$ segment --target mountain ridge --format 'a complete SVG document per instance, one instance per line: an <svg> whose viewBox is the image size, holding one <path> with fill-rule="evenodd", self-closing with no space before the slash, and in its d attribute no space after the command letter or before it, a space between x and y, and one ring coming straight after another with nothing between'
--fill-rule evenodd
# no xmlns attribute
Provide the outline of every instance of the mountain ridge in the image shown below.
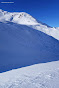
<svg viewBox="0 0 59 88"><path fill-rule="evenodd" d="M51 36L58 40L59 40L59 27L54 28L56 27L51 27L46 24L41 22L42 21L39 21L36 19L32 17L32 16L25 12L9 12L1 10L0 11L0 22L9 22L7 21L19 24L28 26L35 29L40 31L46 33L46 34ZM2 13L2 14L1 15L1 13Z"/></svg>

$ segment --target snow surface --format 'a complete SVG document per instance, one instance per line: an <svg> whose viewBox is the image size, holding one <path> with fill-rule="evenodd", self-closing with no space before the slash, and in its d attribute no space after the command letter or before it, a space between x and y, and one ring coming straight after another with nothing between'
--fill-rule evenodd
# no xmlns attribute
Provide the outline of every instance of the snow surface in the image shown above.
<svg viewBox="0 0 59 88"><path fill-rule="evenodd" d="M49 36L42 32L29 27L25 25L16 24L11 22L4 23L0 22L0 72L6 71L9 70L16 68L18 68L26 66L35 64L40 63L45 63L43 62L47 63L45 62L55 61L59 60L59 41L50 36Z"/></svg>
<svg viewBox="0 0 59 88"><path fill-rule="evenodd" d="M4 73L0 73L0 88L59 88L59 61L54 61L56 62L51 62L42 64L38 64L26 67L22 68L9 71Z"/></svg>
<svg viewBox="0 0 59 88"><path fill-rule="evenodd" d="M13 13L5 11L4 11L0 9L0 22L4 22L8 21L13 22L19 24L21 24L25 25L30 26L30 27L43 32L57 39L58 41L59 39L59 29L58 31L59 28L51 27L50 27L47 25L43 23L38 21L30 15L24 12L11 12Z"/></svg>

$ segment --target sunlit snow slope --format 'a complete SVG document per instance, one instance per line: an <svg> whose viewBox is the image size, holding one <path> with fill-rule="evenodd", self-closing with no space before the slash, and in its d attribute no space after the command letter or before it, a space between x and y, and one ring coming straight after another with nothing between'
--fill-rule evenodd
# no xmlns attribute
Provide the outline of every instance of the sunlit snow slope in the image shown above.
<svg viewBox="0 0 59 88"><path fill-rule="evenodd" d="M9 71L4 73L0 73L0 88L59 88L59 61L54 61L56 62L52 62L41 64L39 64L31 66L18 69Z"/></svg>
<svg viewBox="0 0 59 88"><path fill-rule="evenodd" d="M0 9L0 21L3 22L10 21L8 22L13 22L18 24L22 24L25 25L30 26L30 27L43 32L57 39L58 41L59 39L59 28L51 27L50 27L47 25L39 21L38 21L30 15L24 12L15 12L11 13L11 12L4 11Z"/></svg>

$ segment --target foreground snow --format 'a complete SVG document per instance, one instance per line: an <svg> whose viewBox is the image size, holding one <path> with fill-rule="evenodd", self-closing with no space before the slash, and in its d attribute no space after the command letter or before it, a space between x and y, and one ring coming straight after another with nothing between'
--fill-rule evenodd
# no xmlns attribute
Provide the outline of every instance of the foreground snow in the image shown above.
<svg viewBox="0 0 59 88"><path fill-rule="evenodd" d="M52 62L41 64L37 64L35 65L22 68L9 71L4 73L0 73L0 88L59 88L59 61L54 61L56 62Z"/></svg>

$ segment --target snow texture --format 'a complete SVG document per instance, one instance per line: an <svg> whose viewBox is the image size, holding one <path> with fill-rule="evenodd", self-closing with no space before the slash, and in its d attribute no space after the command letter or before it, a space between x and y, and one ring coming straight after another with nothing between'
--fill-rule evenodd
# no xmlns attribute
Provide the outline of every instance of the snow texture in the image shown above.
<svg viewBox="0 0 59 88"><path fill-rule="evenodd" d="M0 73L0 88L59 88L59 61L54 61L56 62L52 62L41 64L37 64L35 65L22 68L9 71L4 73Z"/></svg>

